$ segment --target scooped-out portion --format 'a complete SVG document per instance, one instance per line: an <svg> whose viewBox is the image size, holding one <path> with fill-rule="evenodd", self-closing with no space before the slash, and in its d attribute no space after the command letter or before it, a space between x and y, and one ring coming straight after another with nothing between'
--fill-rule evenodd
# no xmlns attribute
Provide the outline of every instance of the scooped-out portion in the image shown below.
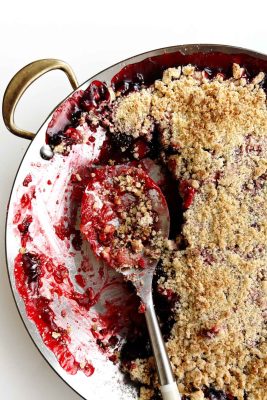
<svg viewBox="0 0 267 400"><path fill-rule="evenodd" d="M160 258L164 240L162 228L169 216L166 212L167 208L166 201L160 189L144 170L131 166L116 166L95 168L91 174L91 178L88 183L82 200L81 213L81 231L89 242L93 251L111 267L121 272L130 269L145 269Z"/></svg>

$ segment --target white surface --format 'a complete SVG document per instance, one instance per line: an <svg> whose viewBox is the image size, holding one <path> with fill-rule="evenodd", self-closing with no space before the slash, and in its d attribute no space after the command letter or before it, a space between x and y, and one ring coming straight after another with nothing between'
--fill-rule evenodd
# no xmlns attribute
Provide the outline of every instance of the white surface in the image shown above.
<svg viewBox="0 0 267 400"><path fill-rule="evenodd" d="M112 0L103 1L99 0L62 1L48 0L43 2L31 1L8 0L1 3L0 10L0 99L11 77L22 67L31 61L42 58L60 58L70 63L77 75L80 83L95 73L122 59L154 48L185 43L221 43L245 47L267 53L266 33L267 33L265 1L222 1L136 0L132 2ZM80 397L66 386L48 366L32 343L21 322L11 295L5 266L4 245L4 225L7 201L17 168L28 144L26 140L17 138L8 133L0 118L0 158L1 162L0 183L1 224L0 233L0 258L1 262L0 275L0 397L7 400L34 400L76 400ZM32 86L19 105L17 112L17 123L22 127L36 131L48 113L70 90L67 80L61 72L53 72L44 77Z"/></svg>

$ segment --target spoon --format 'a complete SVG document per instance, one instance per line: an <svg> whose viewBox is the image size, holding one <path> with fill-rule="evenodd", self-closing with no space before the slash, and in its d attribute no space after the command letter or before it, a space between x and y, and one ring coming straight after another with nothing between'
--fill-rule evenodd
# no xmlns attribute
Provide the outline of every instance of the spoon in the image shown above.
<svg viewBox="0 0 267 400"><path fill-rule="evenodd" d="M125 280L132 282L141 301L145 316L158 374L162 396L164 400L181 400L177 385L174 378L170 362L155 312L152 296L152 280L161 252L163 240L169 237L170 222L169 213L166 201L160 189L150 177L141 169L129 166L120 165L109 167L100 167L95 169L83 195L81 211L81 230L95 254L113 268L122 274Z"/></svg>

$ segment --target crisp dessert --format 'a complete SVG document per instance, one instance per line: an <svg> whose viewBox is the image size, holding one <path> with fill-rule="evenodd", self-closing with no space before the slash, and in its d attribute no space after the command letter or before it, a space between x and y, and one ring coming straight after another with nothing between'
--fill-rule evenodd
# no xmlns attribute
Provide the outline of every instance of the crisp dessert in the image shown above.
<svg viewBox="0 0 267 400"><path fill-rule="evenodd" d="M75 150L98 143L101 152L92 158L87 168L83 167L71 175L75 193L71 192L78 210L85 187L92 184L92 174L97 174L97 168L106 166L106 175L118 164L133 168L134 174L126 174L115 182L118 188L134 193L140 189L138 183L144 171L155 181L164 194L170 211L171 225L170 237L160 244L161 257L153 283L154 300L176 379L184 400L267 400L267 181L267 111L264 72L252 73L239 64L233 64L231 73L219 68L200 68L191 64L165 69L160 78L145 81L140 72L134 83L125 79L123 86L114 82L109 88L104 82L93 81L87 89L79 92L56 111L47 132L47 143L57 157L65 157L66 163ZM156 373L144 320L139 320L124 302L128 312L126 320L130 327L121 343L116 325L122 321L118 318L102 330L95 328L93 333L97 344L134 381L140 385L140 400L160 400ZM146 205L140 216L131 204L126 214L119 217L127 222L114 240L114 226L107 223L104 237L98 234L104 219L96 214L95 237L90 237L107 257L131 245L137 256L142 250L140 237L131 237L130 222L139 223L143 235L144 222L147 227L145 241L153 241L153 217L149 204L145 201ZM35 295L38 290L42 261L34 251L26 251L17 259L17 270L29 275L28 284L35 281ZM90 311L93 301L97 302L101 295L83 294L82 300L71 288L72 303ZM17 219L23 247L28 249L27 234L33 224L30 213L25 220ZM119 207L120 199L115 195L105 199L106 178L100 190L103 201ZM62 240L73 238L76 229L71 231L57 230ZM48 332L52 323L57 335L54 314L50 313L46 327ZM93 270L88 267L81 272L87 273ZM81 362L74 365L83 371ZM88 233L82 220L84 234ZM142 192L137 204L143 201ZM21 289L24 284L17 278ZM69 349L76 362L74 351ZM100 278L105 275L101 269ZM49 302L44 306L49 309Z"/></svg>

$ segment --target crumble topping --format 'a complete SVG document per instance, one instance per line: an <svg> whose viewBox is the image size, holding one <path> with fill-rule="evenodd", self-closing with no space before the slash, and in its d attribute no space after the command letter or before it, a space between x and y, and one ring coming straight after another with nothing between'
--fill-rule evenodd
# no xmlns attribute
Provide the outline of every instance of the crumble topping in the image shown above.
<svg viewBox="0 0 267 400"><path fill-rule="evenodd" d="M149 255L157 259L159 256L159 251L162 245L162 240L160 231L155 231L155 225L158 221L158 217L153 209L152 201L145 189L145 181L141 179L137 181L135 178L129 175L121 175L114 180L118 183L121 192L125 194L132 194L137 201L133 202L130 206L128 210L124 210L120 213L121 221L120 225L116 228L116 234L117 238L114 241L114 245L118 250L125 246L125 243L130 243L132 250L136 253L142 253L144 250L144 254ZM144 248L144 243L148 243L155 249L153 251ZM117 197L114 202L122 203L121 198Z"/></svg>
<svg viewBox="0 0 267 400"><path fill-rule="evenodd" d="M114 125L110 129L115 133L122 133L127 135L131 135L133 138L137 138L140 136L146 136L148 139L152 137L151 133L153 128L153 123L150 115L151 101L151 94L149 89L144 89L137 92L130 93L127 97L119 97L116 105L113 112L113 117Z"/></svg>
<svg viewBox="0 0 267 400"><path fill-rule="evenodd" d="M266 328L267 318L266 272L267 252L267 208L266 204L267 180L267 119L266 96L260 85L265 76L262 72L249 81L244 68L234 63L233 77L226 79L221 73L210 80L205 73L190 65L164 71L162 80L157 80L151 88L119 98L118 113L114 113L114 125L120 127L118 131L130 134L135 138L142 134L143 119L151 117L158 130L163 151L161 157L176 180L185 181L195 190L193 200L184 211L184 223L181 234L186 250L165 249L163 265L167 278L160 278L158 283L165 290L171 290L179 296L178 308L175 314L175 321L167 347L181 393L191 400L206 399L205 388L210 387L239 400L249 399L260 400L266 398L267 376ZM156 374L148 359L137 360L129 372L131 377L149 386L154 382ZM141 399L154 398L150 388L143 388L140 393ZM143 96L146 96L147 108L145 108Z"/></svg>

